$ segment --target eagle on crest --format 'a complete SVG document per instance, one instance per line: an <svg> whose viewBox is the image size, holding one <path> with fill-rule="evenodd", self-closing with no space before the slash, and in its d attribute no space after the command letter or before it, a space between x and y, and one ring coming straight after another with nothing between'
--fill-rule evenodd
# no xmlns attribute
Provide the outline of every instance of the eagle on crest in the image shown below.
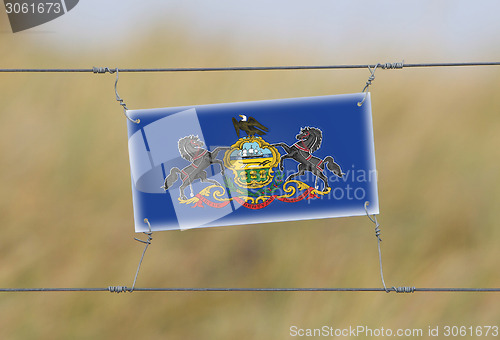
<svg viewBox="0 0 500 340"><path fill-rule="evenodd" d="M240 130L241 130L247 133L248 137L252 137L256 134L260 136L264 135L268 132L268 128L259 123L256 119L252 117L248 117L244 115L239 115L242 119L241 121L237 121L234 117L232 119L238 138L240 137Z"/></svg>

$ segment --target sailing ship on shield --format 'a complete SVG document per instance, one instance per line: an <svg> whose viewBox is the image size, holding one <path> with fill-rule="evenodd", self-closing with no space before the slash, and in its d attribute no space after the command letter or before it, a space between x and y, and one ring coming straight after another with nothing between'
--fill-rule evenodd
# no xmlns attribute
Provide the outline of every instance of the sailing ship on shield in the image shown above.
<svg viewBox="0 0 500 340"><path fill-rule="evenodd" d="M313 155L321 146L323 134L319 128L303 127L295 137L296 142L290 146L284 142L270 143L262 138L270 130L254 118L240 115L241 119L231 118L238 138L231 146L217 148L212 151L205 149L199 137L192 135L181 138L178 143L179 152L184 159L190 163L182 169L173 167L164 182L163 189L168 191L180 178L181 182L179 202L197 207L223 208L233 201L249 209L263 209L276 200L281 202L292 203L304 200L316 199L327 194L331 191L325 171L328 170L340 178L344 175L341 168L330 155L322 159ZM213 164L217 165L224 180L224 185L207 177L206 169ZM293 159L298 163L296 172L285 177L283 164L285 159ZM197 193L192 192L192 183L199 180L209 185ZM313 173L315 179L314 184L308 184L298 179L307 172ZM187 198L184 191L189 186L191 190L191 197ZM318 178L323 182L323 189L319 191ZM225 151L221 159L217 158L221 151ZM279 153L278 148L283 150L284 154ZM240 136L243 131L247 136Z"/></svg>

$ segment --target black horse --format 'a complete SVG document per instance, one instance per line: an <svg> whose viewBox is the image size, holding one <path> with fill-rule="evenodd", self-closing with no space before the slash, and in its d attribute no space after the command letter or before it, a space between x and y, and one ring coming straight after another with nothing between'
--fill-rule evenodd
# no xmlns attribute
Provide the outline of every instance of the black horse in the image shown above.
<svg viewBox="0 0 500 340"><path fill-rule="evenodd" d="M162 188L166 190L172 186L178 179L179 175L180 175L182 182L180 189L180 198L186 200L187 198L184 193L185 188L193 183L197 178L202 182L206 182L220 186L222 186L218 181L207 178L207 172L204 170L212 164L220 164L222 176L224 173L224 166L222 161L216 158L217 154L222 150L227 150L227 147L217 147L214 151L210 152L202 147L204 143L196 136L191 135L181 138L178 142L178 147L181 157L191 162L191 164L180 170L176 167L172 168L169 175L166 178Z"/></svg>
<svg viewBox="0 0 500 340"><path fill-rule="evenodd" d="M285 180L288 181L298 176L304 175L306 171L312 172L317 178L319 177L324 183L324 192L329 186L327 176L323 173L325 166L337 176L341 178L344 174L338 164L334 162L333 157L329 156L325 157L323 160L311 154L320 148L322 140L322 133L320 129L312 127L306 127L301 129L300 133L296 136L297 142L291 146L284 143L279 143L272 145L282 147L287 154L281 157L280 166L281 171L284 168L283 163L285 159L293 159L299 163L298 168L298 172L291 175Z"/></svg>

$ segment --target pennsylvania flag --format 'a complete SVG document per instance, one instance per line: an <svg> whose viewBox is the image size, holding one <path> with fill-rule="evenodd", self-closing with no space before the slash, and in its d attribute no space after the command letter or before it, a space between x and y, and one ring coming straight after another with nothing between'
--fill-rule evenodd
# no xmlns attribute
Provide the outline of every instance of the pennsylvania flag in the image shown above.
<svg viewBox="0 0 500 340"><path fill-rule="evenodd" d="M370 95L361 106L357 106L366 94L355 94L249 102L128 111L129 118L141 120L139 124L128 122L128 139L136 233L147 231L146 218L150 221L153 230L169 230L363 215L365 202L369 200L368 212L375 215L379 213Z"/></svg>

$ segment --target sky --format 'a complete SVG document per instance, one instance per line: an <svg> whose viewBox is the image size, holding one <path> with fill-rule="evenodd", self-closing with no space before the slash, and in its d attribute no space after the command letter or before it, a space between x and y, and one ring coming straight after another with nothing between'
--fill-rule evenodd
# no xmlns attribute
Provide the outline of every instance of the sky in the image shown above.
<svg viewBox="0 0 500 340"><path fill-rule="evenodd" d="M125 44L132 45L140 42L144 35L154 29L169 37L176 37L175 27L189 32L194 42L206 43L221 41L229 43L239 52L253 54L269 48L285 49L292 47L305 51L310 50L330 56L356 55L363 62L363 56L374 50L381 51L399 61L407 56L424 55L434 61L481 60L496 60L500 52L500 21L498 17L500 6L499 0L485 0L469 1L465 0L415 1L390 0L372 1L363 0L351 1L320 0L316 1L279 0L269 1L260 0L248 1L221 0L205 1L167 0L121 1L81 0L79 4L66 15L36 28L15 34L20 35L36 35L36 41L64 50L82 50L110 48Z"/></svg>

